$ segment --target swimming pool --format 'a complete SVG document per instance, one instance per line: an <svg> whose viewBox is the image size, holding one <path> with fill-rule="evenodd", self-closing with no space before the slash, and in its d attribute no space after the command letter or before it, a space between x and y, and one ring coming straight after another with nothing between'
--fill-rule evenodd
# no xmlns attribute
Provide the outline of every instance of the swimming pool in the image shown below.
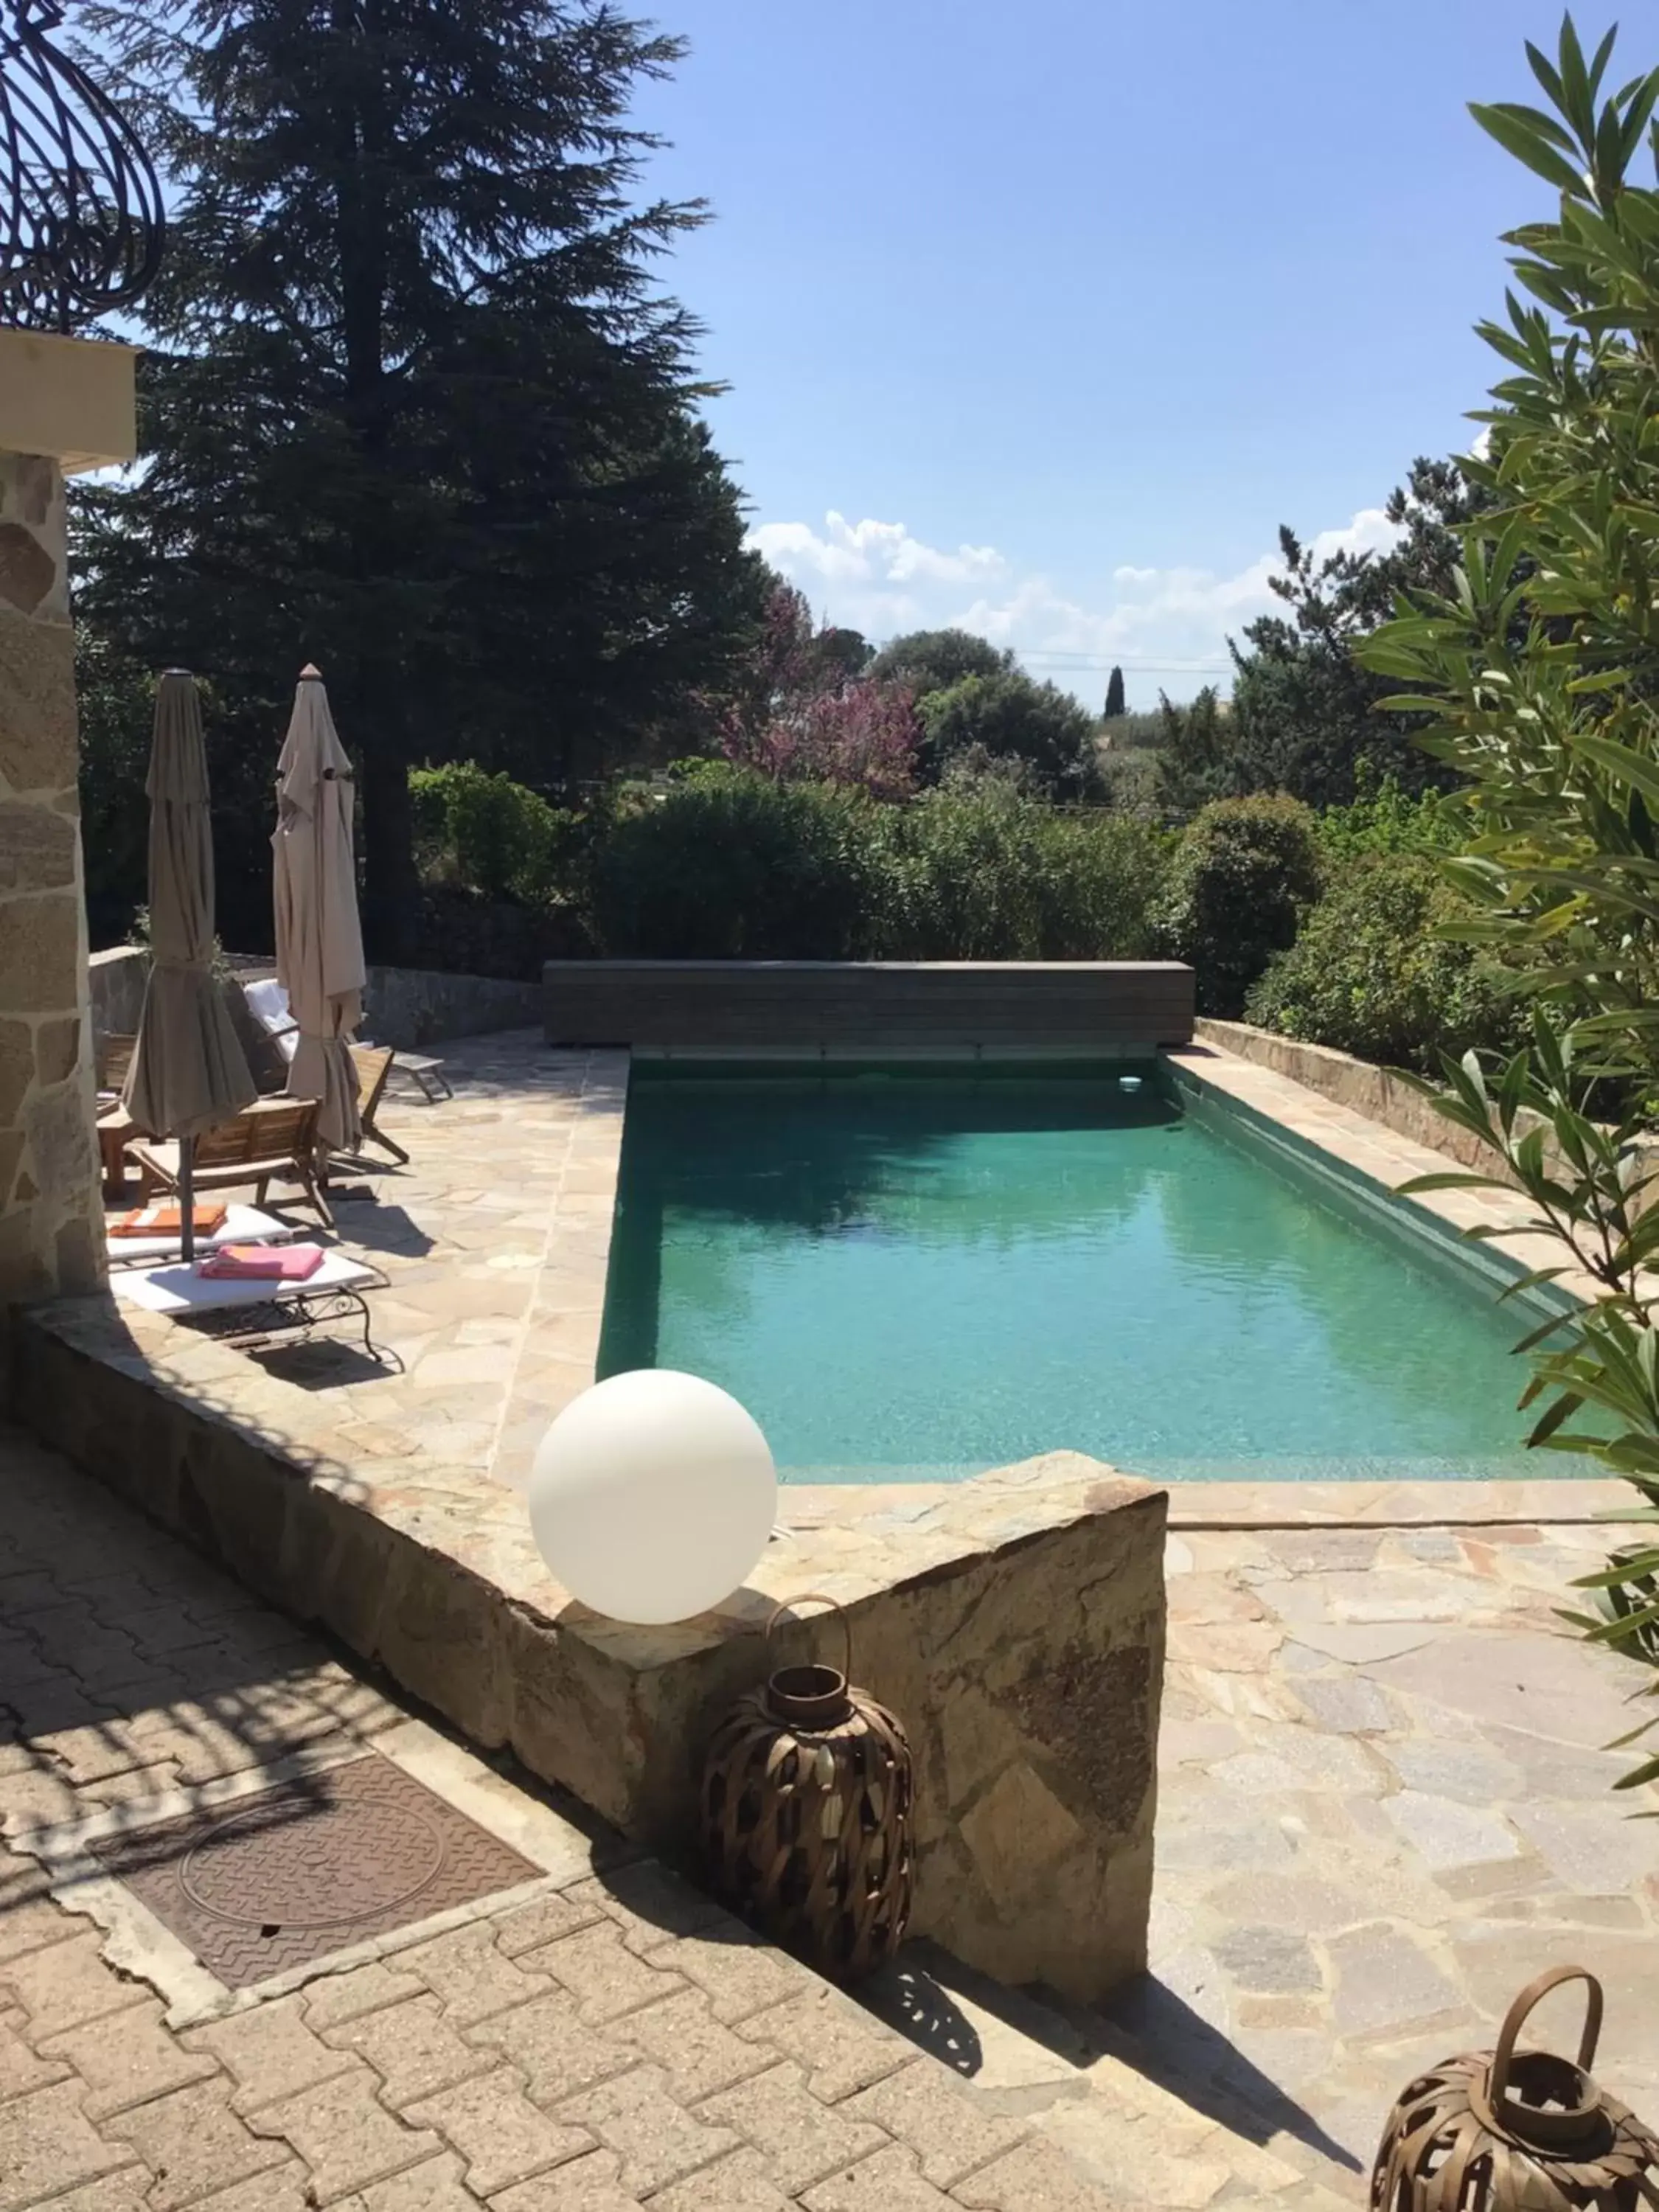
<svg viewBox="0 0 1659 2212"><path fill-rule="evenodd" d="M1071 1448L1160 1480L1469 1479L1583 1472L1575 1461L1526 1455L1515 1402L1526 1375L1510 1347L1537 1316L1514 1300L1499 1310L1470 1250L1352 1176L1276 1137L1164 1065L1012 1071L702 1067L641 1062L632 1075L599 1372L659 1364L708 1376L748 1405L767 1434L787 1481L954 1480L1043 1451Z"/></svg>

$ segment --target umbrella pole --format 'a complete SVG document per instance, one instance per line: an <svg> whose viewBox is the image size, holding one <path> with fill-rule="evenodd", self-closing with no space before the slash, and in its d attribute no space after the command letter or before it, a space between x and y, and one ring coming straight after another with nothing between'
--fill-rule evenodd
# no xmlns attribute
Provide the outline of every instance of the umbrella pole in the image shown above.
<svg viewBox="0 0 1659 2212"><path fill-rule="evenodd" d="M178 1184L181 1217L181 1251L185 1264L193 1261L195 1248L193 1214L194 1138L192 1134L179 1139Z"/></svg>

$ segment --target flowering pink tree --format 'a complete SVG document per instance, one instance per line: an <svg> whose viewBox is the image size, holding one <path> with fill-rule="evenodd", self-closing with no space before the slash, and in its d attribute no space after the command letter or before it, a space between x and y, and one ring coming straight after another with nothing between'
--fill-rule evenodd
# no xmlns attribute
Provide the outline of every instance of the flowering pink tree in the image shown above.
<svg viewBox="0 0 1659 2212"><path fill-rule="evenodd" d="M726 758L779 780L814 780L854 785L881 799L902 796L914 787L916 750L922 733L911 694L903 684L849 673L841 641L852 634L815 629L807 600L796 588L781 581L770 595L752 668L723 719L720 744Z"/></svg>

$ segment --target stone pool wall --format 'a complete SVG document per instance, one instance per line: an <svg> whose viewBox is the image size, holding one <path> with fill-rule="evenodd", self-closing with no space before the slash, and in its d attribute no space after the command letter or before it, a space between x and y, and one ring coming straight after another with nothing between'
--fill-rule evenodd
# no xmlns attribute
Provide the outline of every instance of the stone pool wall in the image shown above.
<svg viewBox="0 0 1659 2212"><path fill-rule="evenodd" d="M188 1379L136 1341L112 1302L97 1297L41 1306L21 1318L11 1373L14 1412L37 1434L299 1620L319 1624L483 1747L508 1749L535 1775L568 1790L629 1836L688 1866L696 1863L696 1788L704 1744L726 1704L789 1657L830 1653L836 1632L817 1617L784 1622L769 1650L762 1632L775 1607L823 1590L848 1608L860 1681L900 1715L911 1735L918 1771L918 1934L933 1936L969 1965L1011 1983L1044 1982L1081 2001L1100 1997L1146 1964L1164 1632L1164 1492L1071 1454L908 1497L815 1492L812 1519L774 1540L746 1588L715 1611L674 1628L636 1628L589 1614L548 1577L517 1496L483 1474L370 1456L349 1463L238 1414L246 1358L226 1346L191 1345Z"/></svg>

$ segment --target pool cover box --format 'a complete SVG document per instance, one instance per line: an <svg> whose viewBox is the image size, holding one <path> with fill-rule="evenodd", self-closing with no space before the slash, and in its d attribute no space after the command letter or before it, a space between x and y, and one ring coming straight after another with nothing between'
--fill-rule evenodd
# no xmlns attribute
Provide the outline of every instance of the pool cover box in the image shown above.
<svg viewBox="0 0 1659 2212"><path fill-rule="evenodd" d="M550 1043L626 1046L642 1050L861 1052L901 1056L913 1051L1146 1054L1159 1046L1188 1043L1194 1033L1194 971L1180 963L840 963L607 960L549 962L543 969L546 1032Z"/></svg>

